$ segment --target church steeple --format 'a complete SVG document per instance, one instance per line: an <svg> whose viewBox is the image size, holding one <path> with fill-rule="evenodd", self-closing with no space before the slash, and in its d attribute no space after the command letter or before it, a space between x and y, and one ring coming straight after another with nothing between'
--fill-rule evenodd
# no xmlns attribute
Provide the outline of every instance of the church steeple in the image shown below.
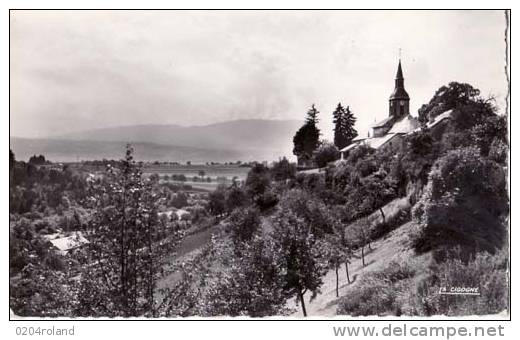
<svg viewBox="0 0 520 340"><path fill-rule="evenodd" d="M401 64L401 60L399 58L399 62L395 82L395 86L394 90L389 99L389 116L396 118L400 118L409 114L409 102L410 98L404 87L404 80L402 68Z"/></svg>
<svg viewBox="0 0 520 340"><path fill-rule="evenodd" d="M401 81L401 86L404 86L404 80L402 70L401 64L401 60L399 59L398 69L397 72L396 77L396 81ZM396 88L397 86L397 82L396 83Z"/></svg>

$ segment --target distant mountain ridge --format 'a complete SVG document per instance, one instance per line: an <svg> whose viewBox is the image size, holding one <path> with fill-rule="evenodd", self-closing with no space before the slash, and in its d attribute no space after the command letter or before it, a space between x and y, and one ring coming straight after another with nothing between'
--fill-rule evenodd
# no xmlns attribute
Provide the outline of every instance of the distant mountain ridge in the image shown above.
<svg viewBox="0 0 520 340"><path fill-rule="evenodd" d="M199 126L161 125L137 125L88 130L49 137L53 139L137 142L162 144L165 145L186 146L199 148L244 150L245 149L276 149L283 145L287 146L292 143L292 137L302 122L295 120L273 120L251 119L249 120L238 120Z"/></svg>
<svg viewBox="0 0 520 340"><path fill-rule="evenodd" d="M18 159L27 159L34 154L42 154L52 161L70 161L100 159L118 159L123 156L125 144L130 142L134 146L136 159L144 161L211 162L267 160L272 161L284 156L292 157L292 137L302 123L294 120L268 120L254 119L232 121L202 126L156 125L139 125L115 127L82 131L46 138L26 138L10 137L10 146Z"/></svg>

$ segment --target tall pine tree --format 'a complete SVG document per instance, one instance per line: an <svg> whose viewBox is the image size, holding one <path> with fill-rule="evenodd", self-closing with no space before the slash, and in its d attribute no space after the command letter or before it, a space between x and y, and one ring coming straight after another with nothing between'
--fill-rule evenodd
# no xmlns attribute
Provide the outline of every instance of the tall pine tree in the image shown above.
<svg viewBox="0 0 520 340"><path fill-rule="evenodd" d="M314 152L319 146L319 141L320 131L317 126L318 120L317 116L319 112L315 107L314 103L308 111L306 120L304 124L296 133L293 139L294 146L293 153L298 157L298 161L300 164L304 164L311 160Z"/></svg>
<svg viewBox="0 0 520 340"><path fill-rule="evenodd" d="M333 113L333 123L335 124L334 131L334 143L340 150L345 147L352 143L352 141L358 134L354 127L356 119L350 110L348 105L346 109L339 102L336 109Z"/></svg>
<svg viewBox="0 0 520 340"><path fill-rule="evenodd" d="M315 104L312 104L311 108L308 110L307 114L306 123L316 126L319 120L318 120L317 116L319 112L315 107Z"/></svg>

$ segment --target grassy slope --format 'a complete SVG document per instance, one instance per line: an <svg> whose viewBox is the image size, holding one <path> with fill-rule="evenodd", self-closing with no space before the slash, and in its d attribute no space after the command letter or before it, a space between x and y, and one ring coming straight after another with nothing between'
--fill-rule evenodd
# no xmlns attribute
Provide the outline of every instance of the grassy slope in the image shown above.
<svg viewBox="0 0 520 340"><path fill-rule="evenodd" d="M170 261L174 262L176 261L178 262L187 261L199 254L203 246L210 242L211 238L214 234L218 233L221 224L218 224L209 228L189 235L184 238L180 244L175 254ZM158 283L158 288L163 288L169 285L173 285L181 277L179 273L173 273L161 279Z"/></svg>
<svg viewBox="0 0 520 340"><path fill-rule="evenodd" d="M344 266L341 267L339 273L339 298L336 297L336 278L334 270L330 270L323 278L324 283L321 288L321 293L310 303L310 293L306 293L306 308L309 316L336 316L337 305L342 296L346 296L356 288L358 280L365 274L385 268L391 261L412 256L414 252L409 245L407 236L411 228L411 223L409 222L394 230L385 236L371 243L371 251L366 248L365 255L366 268L362 266L361 256L359 251L357 251L349 266L349 275L352 282L348 284ZM386 205L383 209L387 218L394 215L401 209L408 205L408 198L401 198L393 201ZM296 306L296 301L293 299L288 302L288 307L294 310L293 316L298 317L302 316L301 306ZM381 222L381 215L377 209L369 218L372 223Z"/></svg>
<svg viewBox="0 0 520 340"><path fill-rule="evenodd" d="M308 316L336 316L337 305L342 296L348 296L350 292L356 289L356 285L360 278L367 273L383 269L392 261L404 257L414 256L413 251L409 246L407 235L411 227L411 222L408 222L390 233L385 237L373 242L371 251L366 251L365 258L366 267L362 266L361 258L358 251L349 266L350 285L348 284L344 266L341 267L339 273L339 298L336 297L335 284L336 286L336 278L334 270L330 270L323 279L324 283L321 288L321 293L311 302L308 301L310 294L306 295L306 305ZM296 305L294 300L290 300L289 308L296 308L292 316L302 316L301 307Z"/></svg>
<svg viewBox="0 0 520 340"><path fill-rule="evenodd" d="M371 243L372 250L365 249L365 262L367 266L363 268L359 251L355 255L349 267L349 274L352 282L348 285L344 266L340 267L339 276L340 287L339 292L340 298L336 297L335 288L336 280L334 270L330 270L323 278L324 283L321 288L322 293L317 296L312 302L308 301L310 294L306 294L306 308L309 316L335 316L337 305L342 296L348 296L349 292L356 288L356 283L364 274L385 268L390 262L402 256L413 256L413 251L409 246L407 236L411 227L411 223L406 223L383 237ZM205 231L188 236L181 244L175 260L180 261L187 260L196 255L202 246L208 242L212 234L218 230L218 225ZM409 205L408 198L399 198L387 204L383 209L388 219L399 211ZM169 285L179 279L178 275L172 274L161 281L158 286L162 287ZM295 300L288 301L288 307L295 310L291 316L297 317L302 316L300 306L296 306ZM379 209L368 217L373 224L382 222L382 218ZM263 230L268 232L270 227L263 218Z"/></svg>

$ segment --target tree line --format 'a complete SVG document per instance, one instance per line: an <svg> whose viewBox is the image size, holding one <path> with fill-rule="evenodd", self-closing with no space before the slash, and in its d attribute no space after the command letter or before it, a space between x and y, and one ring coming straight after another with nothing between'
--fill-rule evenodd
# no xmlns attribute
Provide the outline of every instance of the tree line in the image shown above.
<svg viewBox="0 0 520 340"><path fill-rule="evenodd" d="M349 106L345 107L339 102L333 113L334 133L334 139L333 143L319 140L321 134L317 125L319 121L318 116L319 112L313 103L308 111L306 119L302 127L296 133L293 138L293 154L297 156L299 166L308 167L315 164L319 167L324 167L327 163L335 160L339 158L339 151L352 143L353 139L357 137L358 133L354 127L356 119Z"/></svg>

